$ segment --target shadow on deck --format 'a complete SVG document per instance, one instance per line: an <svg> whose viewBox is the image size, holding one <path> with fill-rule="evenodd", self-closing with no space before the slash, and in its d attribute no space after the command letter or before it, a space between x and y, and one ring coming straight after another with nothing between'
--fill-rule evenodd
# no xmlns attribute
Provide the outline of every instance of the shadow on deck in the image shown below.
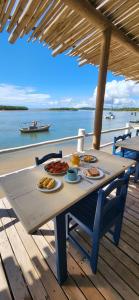
<svg viewBox="0 0 139 300"><path fill-rule="evenodd" d="M100 249L98 267L98 271L96 275L92 274L91 269L88 262L79 251L70 244L68 246L68 264L69 278L61 288L56 280L55 257L55 246L53 221L49 222L41 228L36 234L31 236L27 234L22 225L17 219L6 198L0 199L0 300L7 300L11 299L18 300L30 300L28 299L43 300L49 299L60 300L68 299L81 300L89 299L98 300L123 300L135 300L139 299L139 184L135 184L130 182L121 236L118 249L113 245L109 235L102 239ZM84 245L90 251L90 242L89 237L82 232L77 231L76 236Z"/></svg>

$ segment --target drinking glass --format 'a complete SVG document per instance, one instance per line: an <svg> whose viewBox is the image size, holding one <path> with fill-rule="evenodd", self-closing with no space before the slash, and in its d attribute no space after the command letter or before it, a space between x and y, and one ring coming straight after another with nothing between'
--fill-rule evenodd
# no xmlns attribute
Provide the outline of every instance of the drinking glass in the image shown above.
<svg viewBox="0 0 139 300"><path fill-rule="evenodd" d="M80 164L80 159L79 155L75 154L72 154L71 158L71 162L73 166L79 166Z"/></svg>

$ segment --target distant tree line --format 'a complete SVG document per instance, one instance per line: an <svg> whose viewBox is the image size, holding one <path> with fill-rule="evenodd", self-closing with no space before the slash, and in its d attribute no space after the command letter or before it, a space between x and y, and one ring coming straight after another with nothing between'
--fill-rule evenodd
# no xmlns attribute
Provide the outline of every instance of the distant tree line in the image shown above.
<svg viewBox="0 0 139 300"><path fill-rule="evenodd" d="M86 110L95 110L95 108L91 107L81 107L77 108L71 107L72 108L66 107L62 107L64 108L50 108L47 110L54 111L71 111ZM104 110L111 111L134 111L132 112L137 111L139 111L139 108L134 107L130 107L114 108L108 108L104 107Z"/></svg>
<svg viewBox="0 0 139 300"><path fill-rule="evenodd" d="M50 108L47 110L54 111L76 111L79 109L75 108L63 107L59 108Z"/></svg>
<svg viewBox="0 0 139 300"><path fill-rule="evenodd" d="M22 106L10 106L4 105L0 105L0 110L28 110L28 107Z"/></svg>

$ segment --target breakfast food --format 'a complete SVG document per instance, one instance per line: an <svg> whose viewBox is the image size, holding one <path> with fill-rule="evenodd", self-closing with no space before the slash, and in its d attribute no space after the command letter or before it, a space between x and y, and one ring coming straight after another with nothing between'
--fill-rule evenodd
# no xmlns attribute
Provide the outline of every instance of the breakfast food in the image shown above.
<svg viewBox="0 0 139 300"><path fill-rule="evenodd" d="M44 166L44 169L50 173L53 174L65 174L67 171L69 167L68 163L59 161L55 162L52 162Z"/></svg>
<svg viewBox="0 0 139 300"><path fill-rule="evenodd" d="M84 162L91 162L97 159L93 156L91 155L84 155L83 158Z"/></svg>
<svg viewBox="0 0 139 300"><path fill-rule="evenodd" d="M87 169L86 174L86 176L93 177L99 176L100 174L99 170L95 167L92 167L94 168Z"/></svg>
<svg viewBox="0 0 139 300"><path fill-rule="evenodd" d="M42 177L44 178L41 178L38 184L38 187L42 189L48 189L49 190L55 187L56 182L55 179L46 177Z"/></svg>

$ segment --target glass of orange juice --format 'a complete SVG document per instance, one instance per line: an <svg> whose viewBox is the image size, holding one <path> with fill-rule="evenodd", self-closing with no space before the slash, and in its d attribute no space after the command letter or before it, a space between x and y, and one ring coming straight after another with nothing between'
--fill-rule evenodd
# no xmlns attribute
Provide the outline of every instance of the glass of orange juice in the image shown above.
<svg viewBox="0 0 139 300"><path fill-rule="evenodd" d="M71 162L73 166L79 166L80 164L80 158L78 154L72 154L71 158Z"/></svg>

